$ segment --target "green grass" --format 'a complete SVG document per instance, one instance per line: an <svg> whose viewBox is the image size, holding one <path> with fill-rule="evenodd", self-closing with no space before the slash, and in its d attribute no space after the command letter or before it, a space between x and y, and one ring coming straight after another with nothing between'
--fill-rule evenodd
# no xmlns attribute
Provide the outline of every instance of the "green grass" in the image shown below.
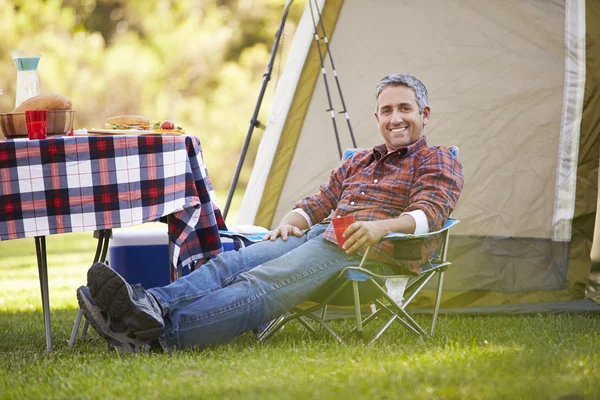
<svg viewBox="0 0 600 400"><path fill-rule="evenodd" d="M46 352L34 245L32 239L0 242L0 398L13 399L37 398L95 399L116 398L132 399L141 398L173 399L188 398L215 399L262 398L389 399L557 399L571 394L573 399L600 399L600 320L597 316L575 315L546 315L507 317L441 316L435 338L423 341L396 325L372 346L364 347L355 339L343 347L322 334L314 336L293 323L267 343L257 343L251 334L243 335L231 343L204 350L190 350L168 354L162 353L123 355L107 351L105 342L93 331L69 350L67 343L76 313L75 289L83 283L95 246L90 232L48 237L50 294L54 351ZM335 323L338 328L347 328L349 321ZM429 316L418 316L419 322L429 322Z"/></svg>

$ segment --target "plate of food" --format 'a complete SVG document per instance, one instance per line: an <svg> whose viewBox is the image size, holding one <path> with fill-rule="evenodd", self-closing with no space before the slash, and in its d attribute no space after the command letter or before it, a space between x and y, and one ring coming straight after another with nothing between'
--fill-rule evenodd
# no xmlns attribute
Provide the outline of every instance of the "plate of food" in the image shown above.
<svg viewBox="0 0 600 400"><path fill-rule="evenodd" d="M147 117L139 115L121 115L112 117L106 120L104 129L91 128L86 132L91 135L157 135L178 136L186 133L181 127L176 126L169 120L152 124Z"/></svg>

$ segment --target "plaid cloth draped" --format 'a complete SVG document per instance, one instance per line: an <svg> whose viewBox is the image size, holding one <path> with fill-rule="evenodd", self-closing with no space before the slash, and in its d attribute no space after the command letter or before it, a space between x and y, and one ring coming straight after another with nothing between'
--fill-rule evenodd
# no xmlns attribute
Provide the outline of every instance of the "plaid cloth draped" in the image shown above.
<svg viewBox="0 0 600 400"><path fill-rule="evenodd" d="M112 136L56 137L43 140L31 140L21 139L0 141L0 240L6 240L71 232L99 230L133 226L172 214L169 236L173 248L172 263L178 268L197 260L201 263L222 251L218 229L226 229L203 159L199 139L188 136Z"/></svg>

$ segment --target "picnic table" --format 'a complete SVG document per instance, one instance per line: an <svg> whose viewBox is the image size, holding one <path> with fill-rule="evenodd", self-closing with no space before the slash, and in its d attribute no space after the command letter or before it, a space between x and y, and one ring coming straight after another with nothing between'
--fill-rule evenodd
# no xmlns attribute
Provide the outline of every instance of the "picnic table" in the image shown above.
<svg viewBox="0 0 600 400"><path fill-rule="evenodd" d="M171 279L175 279L184 266L195 262L199 264L223 251L218 229L226 229L203 158L199 139L192 136L112 136L53 137L42 140L0 140L0 241L34 237L35 241L45 326L47 350L52 349L45 236L72 232L95 231L101 245L104 238L105 254L111 229L136 225L157 220L168 221Z"/></svg>

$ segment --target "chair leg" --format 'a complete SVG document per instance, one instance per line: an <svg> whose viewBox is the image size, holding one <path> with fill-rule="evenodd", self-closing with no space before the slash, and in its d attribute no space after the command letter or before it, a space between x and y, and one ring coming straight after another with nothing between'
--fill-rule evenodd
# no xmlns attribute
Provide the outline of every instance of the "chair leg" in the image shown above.
<svg viewBox="0 0 600 400"><path fill-rule="evenodd" d="M106 262L111 232L110 228L105 230L98 230L98 241L93 263L100 262ZM76 317L72 331L71 336L68 342L68 347L72 347L76 339L83 316L82 310L80 308ZM84 322L83 330L81 337L84 338L87 334L89 326L89 322L83 318Z"/></svg>
<svg viewBox="0 0 600 400"><path fill-rule="evenodd" d="M316 330L307 322L306 322L302 316L301 316L297 318L298 322L299 322L308 330L312 333L316 333Z"/></svg>
<svg viewBox="0 0 600 400"><path fill-rule="evenodd" d="M393 314L395 315L387 321L384 325L377 333L369 342L367 345L369 345L376 341L388 328L394 321L396 319L398 319L397 314ZM414 330L413 328L409 326L410 328Z"/></svg>
<svg viewBox="0 0 600 400"><path fill-rule="evenodd" d="M390 321L396 320L402 325L414 333L420 336L421 336L426 333L423 332L423 334L416 329L410 324L400 317L397 312L395 312L378 300L376 300L376 302L380 307L386 311L393 317ZM382 333L386 329L383 329L379 332ZM418 327L417 323L413 321L416 326Z"/></svg>
<svg viewBox="0 0 600 400"><path fill-rule="evenodd" d="M76 338L83 315L83 313L81 309L79 309L76 318L73 329L72 330L71 336L68 343L68 347L72 347Z"/></svg>
<svg viewBox="0 0 600 400"><path fill-rule="evenodd" d="M357 281L352 281L353 288L355 312L356 316L357 330L358 335L361 340L363 337L363 331L360 299L358 283Z"/></svg>
<svg viewBox="0 0 600 400"><path fill-rule="evenodd" d="M421 327L404 309L404 303L402 307L395 303L395 301L389 296L387 292L380 287L373 279L368 280L381 294L389 303L392 308L396 310L400 313L399 317L399 321L406 322L402 319L406 319L421 335L428 336L428 335Z"/></svg>
<svg viewBox="0 0 600 400"><path fill-rule="evenodd" d="M324 305L321 312L321 319L323 320L327 319L326 318L328 306L326 305Z"/></svg>
<svg viewBox="0 0 600 400"><path fill-rule="evenodd" d="M309 314L303 313L303 316L312 320L318 323L329 333L341 344L345 344L342 338L331 328L329 324L317 317L312 314Z"/></svg>
<svg viewBox="0 0 600 400"><path fill-rule="evenodd" d="M286 316L282 316L272 321L263 332L259 335L257 340L260 342L268 339L276 333L284 324L293 319L298 318L296 313Z"/></svg>
<svg viewBox="0 0 600 400"><path fill-rule="evenodd" d="M439 272L438 285L435 305L430 335L433 336L434 334L441 301L441 297L443 285L444 272L443 270Z"/></svg>
<svg viewBox="0 0 600 400"><path fill-rule="evenodd" d="M381 307L364 319L362 322L363 327L369 323L377 317L383 310ZM348 334L349 335L356 331L357 329L357 327L355 327L349 331Z"/></svg>

